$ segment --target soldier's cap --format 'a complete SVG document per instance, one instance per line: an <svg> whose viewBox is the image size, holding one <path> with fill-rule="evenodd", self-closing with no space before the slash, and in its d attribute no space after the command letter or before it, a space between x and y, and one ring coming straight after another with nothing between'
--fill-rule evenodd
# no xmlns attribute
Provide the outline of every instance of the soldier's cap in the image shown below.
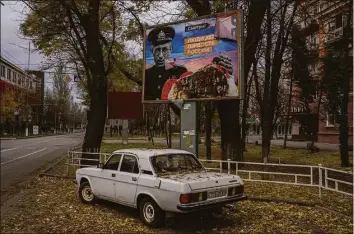
<svg viewBox="0 0 354 234"><path fill-rule="evenodd" d="M164 27L158 27L153 29L148 35L148 41L153 45L157 45L172 41L175 35L175 30L171 27L166 26Z"/></svg>

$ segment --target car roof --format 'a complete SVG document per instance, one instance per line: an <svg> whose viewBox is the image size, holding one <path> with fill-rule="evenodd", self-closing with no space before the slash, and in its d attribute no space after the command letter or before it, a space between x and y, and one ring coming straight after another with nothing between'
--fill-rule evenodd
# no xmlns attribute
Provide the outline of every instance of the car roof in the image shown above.
<svg viewBox="0 0 354 234"><path fill-rule="evenodd" d="M159 155L172 154L193 154L187 151L175 149L156 149L138 148L131 148L129 149L122 149L114 151L113 154L122 153L127 153L136 155L140 158L144 158L147 159L153 156Z"/></svg>

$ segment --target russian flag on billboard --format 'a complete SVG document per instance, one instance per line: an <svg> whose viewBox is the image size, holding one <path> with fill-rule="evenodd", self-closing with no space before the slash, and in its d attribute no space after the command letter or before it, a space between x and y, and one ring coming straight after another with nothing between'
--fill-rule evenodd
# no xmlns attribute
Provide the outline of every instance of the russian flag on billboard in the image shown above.
<svg viewBox="0 0 354 234"><path fill-rule="evenodd" d="M218 15L216 19L216 24L215 37L222 39L237 40L236 35L236 23L237 19L236 17L236 13L229 13L231 14L226 14Z"/></svg>

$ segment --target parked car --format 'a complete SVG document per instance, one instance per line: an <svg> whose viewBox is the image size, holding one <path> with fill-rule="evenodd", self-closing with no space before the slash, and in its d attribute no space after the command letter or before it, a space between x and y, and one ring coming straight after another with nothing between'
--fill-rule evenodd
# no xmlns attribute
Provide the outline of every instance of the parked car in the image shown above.
<svg viewBox="0 0 354 234"><path fill-rule="evenodd" d="M139 209L140 215L144 223L153 227L157 227L164 222L166 212L183 213L198 211L209 213L218 209L221 210L222 205L246 199L244 192L244 184L242 180L239 176L216 172L208 172L193 154L183 150L167 149L126 149L115 151L109 158L105 164L99 164L97 168L91 167L81 168L76 171L76 181L78 185L78 193L80 200L84 203L94 203L96 199L103 199Z"/></svg>

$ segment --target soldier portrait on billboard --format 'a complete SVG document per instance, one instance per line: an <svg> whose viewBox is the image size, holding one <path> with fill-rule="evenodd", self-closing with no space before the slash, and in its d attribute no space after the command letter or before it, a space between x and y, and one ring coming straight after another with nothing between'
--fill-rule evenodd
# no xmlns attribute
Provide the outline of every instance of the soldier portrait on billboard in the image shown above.
<svg viewBox="0 0 354 234"><path fill-rule="evenodd" d="M242 58L241 54L242 36L242 26L241 21L242 17L239 11L213 15L199 19L177 22L167 25L159 25L148 28L145 33L144 54L144 59L145 71L143 93L143 102L152 102L180 100L207 100L238 99L242 98Z"/></svg>
<svg viewBox="0 0 354 234"><path fill-rule="evenodd" d="M148 40L151 44L151 53L153 54L154 62L155 64L150 68L145 70L145 96L144 94L146 100L157 100L161 99L161 95L163 87L167 80L179 78L179 77L188 70L185 67L176 65L172 62L168 60L170 55L172 51L172 41L175 35L175 30L171 27L159 27L152 30L148 35Z"/></svg>

